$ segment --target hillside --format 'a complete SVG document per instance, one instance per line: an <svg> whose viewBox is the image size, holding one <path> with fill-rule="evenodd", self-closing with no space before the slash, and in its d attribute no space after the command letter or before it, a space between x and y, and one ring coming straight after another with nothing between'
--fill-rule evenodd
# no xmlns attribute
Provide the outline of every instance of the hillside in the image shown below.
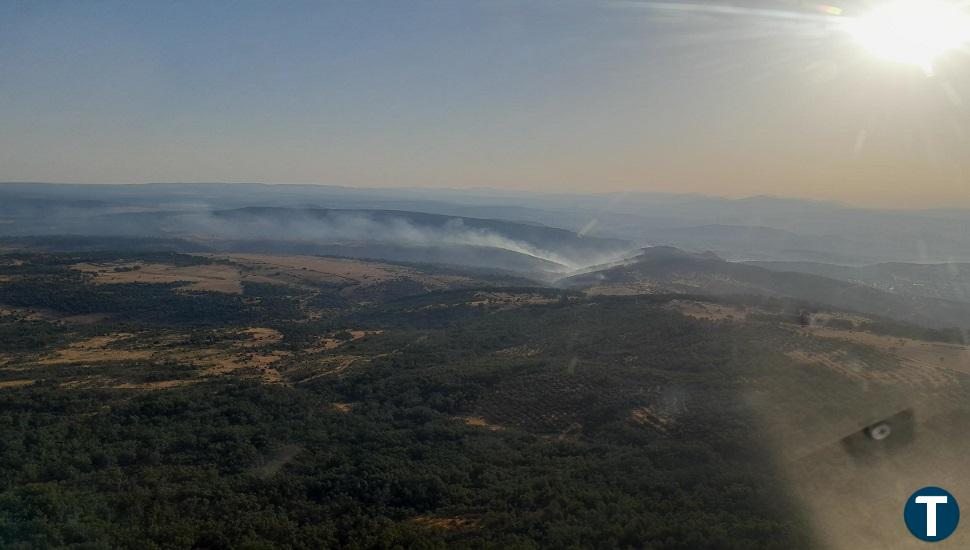
<svg viewBox="0 0 970 550"><path fill-rule="evenodd" d="M823 537L852 540L863 497L833 499L846 487L863 496L869 518L898 516L890 490L929 466L951 475L950 487L964 490L959 465L920 452L970 425L960 408L970 380L964 345L919 337L921 328L879 322L833 309L814 312L804 327L799 304L780 299L703 299L679 294L624 298L518 285L516 279L484 277L464 271L335 258L159 252L26 253L0 255L0 545L11 547L259 547L259 546L482 548L483 547L624 547L807 548L821 544ZM655 261L721 262L672 250L646 251ZM896 435L873 443L865 435L866 426L889 421ZM968 453L957 437L948 448ZM891 457L892 469L878 467L883 456ZM824 517L824 529L812 530L812 521Z"/></svg>
<svg viewBox="0 0 970 550"><path fill-rule="evenodd" d="M381 210L263 207L250 207L228 210L191 210L112 212L99 209L88 211L79 206L63 216L51 205L50 215L40 219L33 210L21 210L11 215L9 223L0 224L0 232L9 236L65 235L136 237L162 239L178 238L212 250L261 253L284 252L306 254L344 255L353 257L487 267L544 277L548 273L560 273L622 255L635 247L624 240L581 236L571 231L535 224L404 211Z"/></svg>
<svg viewBox="0 0 970 550"><path fill-rule="evenodd" d="M684 292L711 295L755 295L787 297L940 328L970 326L970 303L890 293L876 288L812 274L771 270L756 265L724 261L710 254L694 254L670 247L645 248L643 253L621 264L564 278L558 283L567 288L584 289L593 293L626 294L668 292Z"/></svg>
<svg viewBox="0 0 970 550"><path fill-rule="evenodd" d="M940 263L934 264L895 262L856 266L837 265L813 262L747 262L755 265L778 271L809 273L869 286L890 292L965 302L970 300L970 263Z"/></svg>

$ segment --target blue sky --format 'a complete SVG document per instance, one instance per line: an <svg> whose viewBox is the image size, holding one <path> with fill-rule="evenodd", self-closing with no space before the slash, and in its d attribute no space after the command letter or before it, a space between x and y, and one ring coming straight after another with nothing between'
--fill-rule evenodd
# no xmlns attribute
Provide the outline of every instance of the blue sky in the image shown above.
<svg viewBox="0 0 970 550"><path fill-rule="evenodd" d="M879 204L948 203L967 196L964 121L935 82L914 71L868 60L845 38L815 22L699 14L650 7L638 2L507 1L397 2L0 2L0 181L142 182L147 181L268 181L373 186L497 187L567 191L632 190L684 191L736 196L767 193ZM949 89L963 91L960 72Z"/></svg>

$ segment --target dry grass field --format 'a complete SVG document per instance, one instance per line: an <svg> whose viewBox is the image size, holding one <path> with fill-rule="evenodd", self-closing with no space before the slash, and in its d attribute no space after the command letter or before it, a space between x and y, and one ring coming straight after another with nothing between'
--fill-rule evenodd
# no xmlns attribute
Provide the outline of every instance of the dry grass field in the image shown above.
<svg viewBox="0 0 970 550"><path fill-rule="evenodd" d="M517 307L527 305L537 305L555 303L558 298L540 294L526 293L492 292L481 291L475 293L475 298L467 304L476 306L483 305L493 306L497 305L502 306Z"/></svg>
<svg viewBox="0 0 970 550"><path fill-rule="evenodd" d="M350 337L345 339L337 338L333 333L319 338L319 344L315 346L309 347L304 350L308 353L318 353L333 350L352 342L359 340L364 337L373 334L380 334L384 331L378 330L373 331L355 330L346 331Z"/></svg>
<svg viewBox="0 0 970 550"><path fill-rule="evenodd" d="M123 283L186 283L181 289L191 291L206 291L230 293L242 293L241 274L238 268L219 264L207 265L179 266L138 262L110 263L103 264L81 263L70 266L75 270L92 274L96 283L104 284Z"/></svg>
<svg viewBox="0 0 970 550"><path fill-rule="evenodd" d="M242 293L242 282L273 284L310 288L320 285L335 285L345 287L365 287L398 279L410 279L423 285L429 290L444 289L456 284L471 283L473 279L451 275L430 275L407 267L368 261L310 256L282 256L251 254L238 254L224 255L206 254L201 256L221 262L213 264L184 266L139 262L76 263L70 267L75 270L92 275L94 283L103 284L136 283L184 283L180 290L232 293Z"/></svg>
<svg viewBox="0 0 970 550"><path fill-rule="evenodd" d="M142 349L128 349L108 347L113 344L131 337L133 335L126 333L116 333L111 335L95 337L71 344L51 354L36 361L37 365L62 365L84 363L96 363L128 361L150 359L154 353L150 350Z"/></svg>
<svg viewBox="0 0 970 550"><path fill-rule="evenodd" d="M252 254L233 254L231 255L205 255L209 258L228 261L241 268L243 281L273 284L287 284L296 286L333 285L359 286L364 287L397 279L406 278L420 282L430 290L446 288L455 283L472 281L465 277L445 275L429 275L407 267L370 261L310 256L283 256Z"/></svg>
<svg viewBox="0 0 970 550"><path fill-rule="evenodd" d="M674 422L674 418L670 415L664 412L657 410L653 407L638 407L631 410L630 418L634 422L641 425L647 426L660 432L666 433L669 426Z"/></svg>
<svg viewBox="0 0 970 550"><path fill-rule="evenodd" d="M498 425L487 422L484 418L475 416L469 416L460 418L465 425L483 428L493 431L499 431L505 429L503 426Z"/></svg>
<svg viewBox="0 0 970 550"><path fill-rule="evenodd" d="M862 344L895 355L906 363L931 369L947 369L970 374L970 347L962 345L917 340L893 336L881 335L860 331L840 330L822 327L809 327L804 330L817 337L836 339Z"/></svg>
<svg viewBox="0 0 970 550"><path fill-rule="evenodd" d="M746 319L747 315L755 311L752 307L734 307L716 303L682 300L673 300L665 307L678 311L687 316L697 319L713 321L727 320L742 321Z"/></svg>
<svg viewBox="0 0 970 550"><path fill-rule="evenodd" d="M481 522L477 518L457 517L427 516L419 516L412 519L413 523L429 528L445 530L466 530L479 528Z"/></svg>
<svg viewBox="0 0 970 550"><path fill-rule="evenodd" d="M60 386L66 388L112 387L122 389L163 390L201 382L208 378L228 375L258 380L267 384L288 384L326 376L339 376L352 365L367 363L361 356L329 353L347 344L382 331L349 331L351 338L343 340L330 337L322 337L322 345L302 350L298 353L280 348L284 336L279 331L264 327L250 327L241 330L211 333L212 338L203 345L193 342L189 333L170 333L162 336L119 332L74 341L40 355L25 356L16 362L5 356L0 357L0 370L30 375L52 367L95 367L130 364L124 371L134 376L144 371L150 371L154 365L177 365L183 368L178 376L168 380L134 381L123 374L107 376L92 368L89 375L81 370ZM33 383L33 379L17 379L0 388Z"/></svg>
<svg viewBox="0 0 970 550"><path fill-rule="evenodd" d="M613 283L594 286L586 289L582 292L590 296L630 296L644 294L653 294L663 292L662 287L656 284L648 282L637 282L635 283Z"/></svg>

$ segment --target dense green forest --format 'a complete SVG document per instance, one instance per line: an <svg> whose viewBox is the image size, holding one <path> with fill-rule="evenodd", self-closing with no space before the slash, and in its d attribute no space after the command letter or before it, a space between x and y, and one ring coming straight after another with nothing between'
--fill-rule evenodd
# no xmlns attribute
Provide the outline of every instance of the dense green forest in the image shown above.
<svg viewBox="0 0 970 550"><path fill-rule="evenodd" d="M147 261L187 265L214 260L182 255L110 256L10 256L2 266L0 333L0 382L30 379L0 387L0 546L10 548L66 547L73 548L796 548L813 546L809 526L776 474L777 460L753 426L758 422L742 394L747 380L775 381L786 349L823 347L796 334L801 305L777 300L754 300L763 317L744 323L693 319L669 307L686 296L594 297L553 289L501 287L502 296L527 296L517 303L482 301L476 288L418 293L404 280L349 297L338 287L305 288L245 283L242 293L182 292L179 284L98 284L65 266L84 261ZM195 350L237 350L242 328L269 327L282 339L245 348L245 354L278 352L280 379L270 384L242 369L234 375L201 376L188 354ZM122 334L101 351L156 350L151 354L48 360L93 338ZM111 312L86 324L25 314L31 307L67 315ZM846 385L813 372L819 399L837 399ZM887 358L860 346L853 351L877 367ZM311 348L321 334L333 334L333 349ZM778 382L780 400L804 391ZM187 382L162 389L138 389L171 379ZM334 372L320 369L346 358L348 362ZM788 377L811 375L788 366Z"/></svg>

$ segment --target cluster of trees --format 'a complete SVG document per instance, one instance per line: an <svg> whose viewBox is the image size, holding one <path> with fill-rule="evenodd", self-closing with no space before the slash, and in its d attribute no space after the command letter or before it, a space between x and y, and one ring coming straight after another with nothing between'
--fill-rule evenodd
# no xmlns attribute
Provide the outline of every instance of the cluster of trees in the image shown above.
<svg viewBox="0 0 970 550"><path fill-rule="evenodd" d="M811 542L799 515L775 477L733 389L737 377L763 367L759 349L737 344L738 328L694 321L662 308L663 299L563 300L514 308L462 306L458 294L446 294L349 310L329 325L381 327L383 335L348 344L354 353L370 358L370 367L292 387L220 378L171 390L144 392L106 388L62 388L53 369L48 379L29 386L5 389L0 405L0 546L15 548L78 546L88 548L266 548L284 546L314 548L581 548L715 548L804 547ZM631 407L663 407L677 420L665 430L631 421ZM465 425L461 417L482 415L498 428ZM415 307L426 299L438 300L436 308ZM673 398L657 388L675 388ZM331 404L351 403L349 412Z"/></svg>

